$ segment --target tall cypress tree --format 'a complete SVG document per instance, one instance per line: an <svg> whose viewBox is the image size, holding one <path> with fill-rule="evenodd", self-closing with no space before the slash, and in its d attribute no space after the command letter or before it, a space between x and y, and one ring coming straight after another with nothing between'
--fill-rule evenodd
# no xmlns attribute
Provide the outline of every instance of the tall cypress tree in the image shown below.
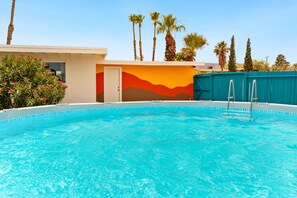
<svg viewBox="0 0 297 198"><path fill-rule="evenodd" d="M251 45L250 38L248 38L247 44L246 53L244 61L244 70L247 71L253 71L253 63L251 55Z"/></svg>
<svg viewBox="0 0 297 198"><path fill-rule="evenodd" d="M230 54L228 63L228 67L229 71L236 71L236 60L235 47L235 43L234 34L231 39Z"/></svg>

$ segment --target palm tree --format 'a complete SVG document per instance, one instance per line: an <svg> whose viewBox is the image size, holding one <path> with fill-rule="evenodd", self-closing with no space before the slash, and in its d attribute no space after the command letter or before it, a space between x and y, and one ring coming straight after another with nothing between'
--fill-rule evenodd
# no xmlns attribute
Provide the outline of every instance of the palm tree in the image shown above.
<svg viewBox="0 0 297 198"><path fill-rule="evenodd" d="M214 52L218 58L218 61L221 68L221 70L222 72L226 63L226 56L229 51L229 48L228 48L226 43L223 41L219 42L215 47Z"/></svg>
<svg viewBox="0 0 297 198"><path fill-rule="evenodd" d="M143 61L142 47L141 32L141 25L145 17L146 16L144 16L140 14L141 15L137 15L137 22L139 26L139 45L140 57L140 61Z"/></svg>
<svg viewBox="0 0 297 198"><path fill-rule="evenodd" d="M132 22L133 38L134 55L134 60L135 60L137 59L136 46L135 29L135 25L137 22L137 15L133 14L132 13L129 17L130 22Z"/></svg>
<svg viewBox="0 0 297 198"><path fill-rule="evenodd" d="M154 30L153 45L152 60L153 62L155 58L156 42L156 28L159 21L158 21L160 13L156 12L154 12L150 14L151 18L152 22L153 20Z"/></svg>
<svg viewBox="0 0 297 198"><path fill-rule="evenodd" d="M171 34L171 32L178 32L182 30L185 30L185 27L182 25L178 25L177 22L177 18L172 15L173 14L169 14L166 16L163 15L163 20L162 22L158 22L159 26L157 30L157 34L166 32L166 36L165 39L166 43L165 56L165 60L168 61L174 61L175 57L176 48L176 44L174 39Z"/></svg>
<svg viewBox="0 0 297 198"><path fill-rule="evenodd" d="M11 44L12 36L14 29L14 23L13 25L14 18L15 2L17 0L12 0L11 15L10 19L10 23L8 27L7 43L5 44L9 45Z"/></svg>
<svg viewBox="0 0 297 198"><path fill-rule="evenodd" d="M203 49L204 46L208 44L207 41L207 39L202 36L204 35L199 35L196 33L190 33L185 36L183 40L184 42L185 48L182 49L183 52L187 53L187 60L185 61L194 61L196 56L196 50L201 49Z"/></svg>

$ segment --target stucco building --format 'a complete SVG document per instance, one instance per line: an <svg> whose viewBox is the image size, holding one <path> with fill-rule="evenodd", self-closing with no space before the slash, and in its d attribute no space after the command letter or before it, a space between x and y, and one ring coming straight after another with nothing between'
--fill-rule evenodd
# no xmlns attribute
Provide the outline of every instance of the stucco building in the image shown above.
<svg viewBox="0 0 297 198"><path fill-rule="evenodd" d="M38 46L2 45L0 45L0 56L11 55L28 55L40 57L45 64L47 64L49 69L53 70L56 75L68 85L63 103L82 103L105 102L137 101L142 100L189 100L193 99L193 76L198 66L202 67L206 64L198 62L158 62L105 60L107 53L107 48L73 47ZM198 70L203 72L203 68ZM208 71L210 68L204 68Z"/></svg>

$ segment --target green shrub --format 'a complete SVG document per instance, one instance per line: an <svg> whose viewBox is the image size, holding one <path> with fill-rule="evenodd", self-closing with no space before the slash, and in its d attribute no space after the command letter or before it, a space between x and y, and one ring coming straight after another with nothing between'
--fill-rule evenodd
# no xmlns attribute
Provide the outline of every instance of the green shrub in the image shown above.
<svg viewBox="0 0 297 198"><path fill-rule="evenodd" d="M58 77L52 75L50 71L45 69L44 64L42 63L40 58L36 58L31 56L22 56L18 57L9 55L0 59L0 109L4 109L33 106L42 105L56 104L64 98L65 94L65 90L67 87L64 83L58 80Z"/></svg>

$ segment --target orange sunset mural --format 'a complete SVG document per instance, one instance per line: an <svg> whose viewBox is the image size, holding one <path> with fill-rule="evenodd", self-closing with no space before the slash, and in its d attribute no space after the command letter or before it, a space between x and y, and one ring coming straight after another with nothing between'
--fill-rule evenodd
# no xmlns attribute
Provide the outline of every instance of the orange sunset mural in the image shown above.
<svg viewBox="0 0 297 198"><path fill-rule="evenodd" d="M170 66L172 67L164 66L131 66L122 66L122 101L134 101L157 100L189 100L193 99L193 76L194 72L192 66ZM96 92L98 102L104 102L104 68L105 66L97 65L96 84L97 87Z"/></svg>

